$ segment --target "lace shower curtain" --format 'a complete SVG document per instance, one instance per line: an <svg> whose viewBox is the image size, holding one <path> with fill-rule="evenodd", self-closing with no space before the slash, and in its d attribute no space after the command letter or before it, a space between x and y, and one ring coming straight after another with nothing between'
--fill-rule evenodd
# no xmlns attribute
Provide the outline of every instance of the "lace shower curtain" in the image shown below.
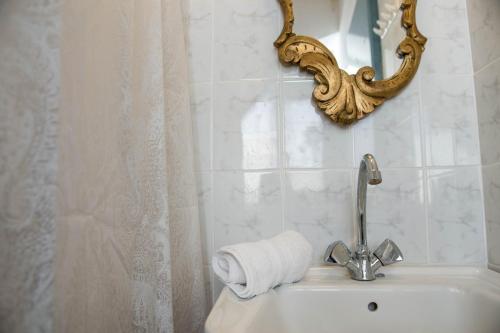
<svg viewBox="0 0 500 333"><path fill-rule="evenodd" d="M0 293L0 332L201 332L207 309L202 269L188 95L188 79L180 0L122 0L118 1L76 0L0 0L0 263L2 279Z"/></svg>

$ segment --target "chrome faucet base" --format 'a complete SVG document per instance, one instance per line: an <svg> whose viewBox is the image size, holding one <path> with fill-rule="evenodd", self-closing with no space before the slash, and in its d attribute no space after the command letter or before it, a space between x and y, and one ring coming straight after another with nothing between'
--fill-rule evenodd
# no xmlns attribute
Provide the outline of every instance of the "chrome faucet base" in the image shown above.
<svg viewBox="0 0 500 333"><path fill-rule="evenodd" d="M403 256L400 250L394 242L388 239L387 239L372 253L366 248L360 248L361 252L355 251L354 256L344 243L340 241L334 243L329 246L325 254L325 263L337 264L348 269L352 279L359 281L371 281L375 280L377 271L382 267L403 261Z"/></svg>
<svg viewBox="0 0 500 333"><path fill-rule="evenodd" d="M367 184L378 185L383 181L375 159L372 155L366 154L361 162L358 179L357 208L358 215L357 222L357 229L358 231L357 244L354 255L342 241L336 241L329 246L325 254L324 261L346 267L350 273L352 279L359 281L372 281L376 279L376 274L377 270L384 266L403 261L403 256L397 245L392 241L387 239L372 253L367 246L366 223L366 202Z"/></svg>
<svg viewBox="0 0 500 333"><path fill-rule="evenodd" d="M375 273L371 268L371 264L370 260L368 256L360 258L356 258L356 260L359 264L359 269L355 270L349 270L351 275L351 278L358 281L372 281L376 279L375 274Z"/></svg>

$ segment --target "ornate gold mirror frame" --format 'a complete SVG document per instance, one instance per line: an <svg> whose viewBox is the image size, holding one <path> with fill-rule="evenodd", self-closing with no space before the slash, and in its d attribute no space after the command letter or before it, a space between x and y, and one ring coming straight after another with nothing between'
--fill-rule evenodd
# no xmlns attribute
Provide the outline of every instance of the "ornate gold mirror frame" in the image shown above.
<svg viewBox="0 0 500 333"><path fill-rule="evenodd" d="M344 125L352 124L374 111L375 107L383 104L385 100L394 97L411 81L417 72L427 39L418 30L416 24L416 10L417 0L402 0L401 8L402 14L402 25L406 32L406 38L400 43L396 52L403 61L398 71L391 78L375 81L375 70L371 67L362 67L356 74L352 75L339 68L336 59L329 49L319 41L311 37L296 35L293 31L294 18L293 7L293 0L279 0L284 14L284 26L281 34L274 44L278 49L279 57L282 62L289 65L297 65L313 74L317 83L313 93L317 106L335 122Z"/></svg>

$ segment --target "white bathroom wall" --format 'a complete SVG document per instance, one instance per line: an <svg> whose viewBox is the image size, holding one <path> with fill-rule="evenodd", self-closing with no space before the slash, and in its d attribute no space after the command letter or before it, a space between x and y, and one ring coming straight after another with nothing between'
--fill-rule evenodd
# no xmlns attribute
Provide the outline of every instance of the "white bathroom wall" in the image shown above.
<svg viewBox="0 0 500 333"><path fill-rule="evenodd" d="M483 176L488 253L490 267L500 272L500 143L500 16L500 2L496 0L468 0L468 11L470 23L470 30L475 80L478 120L479 124L480 140L483 169Z"/></svg>
<svg viewBox="0 0 500 333"><path fill-rule="evenodd" d="M336 240L353 241L353 230L356 169L363 154L370 152L377 158L384 178L383 184L369 190L368 211L369 244L374 247L386 238L395 240L404 252L407 264L424 264L483 265L486 261L480 155L474 96L474 80L465 0L420 0L418 10L419 28L430 39L419 73L410 86L397 98L388 102L369 117L347 129L332 124L311 102L312 77L280 65L273 42L281 30L282 18L278 0L189 0L187 5L195 134L197 139L200 211L205 237L206 255L204 259L207 271L213 250L227 244L270 237L285 229L300 230L315 247L315 264L320 264L322 253L329 243ZM212 276L213 298L218 295L220 284Z"/></svg>

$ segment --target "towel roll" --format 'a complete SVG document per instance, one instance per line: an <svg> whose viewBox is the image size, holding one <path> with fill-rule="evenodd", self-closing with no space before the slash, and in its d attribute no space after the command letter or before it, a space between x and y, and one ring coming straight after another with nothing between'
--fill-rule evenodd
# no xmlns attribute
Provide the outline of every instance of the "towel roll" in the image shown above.
<svg viewBox="0 0 500 333"><path fill-rule="evenodd" d="M241 298L250 298L266 292L270 289L284 283L292 283L300 281L305 275L311 263L313 250L309 242L300 234L294 231L288 231L270 239L252 243L243 243L223 247L217 251L212 260L213 270L220 280Z"/></svg>

